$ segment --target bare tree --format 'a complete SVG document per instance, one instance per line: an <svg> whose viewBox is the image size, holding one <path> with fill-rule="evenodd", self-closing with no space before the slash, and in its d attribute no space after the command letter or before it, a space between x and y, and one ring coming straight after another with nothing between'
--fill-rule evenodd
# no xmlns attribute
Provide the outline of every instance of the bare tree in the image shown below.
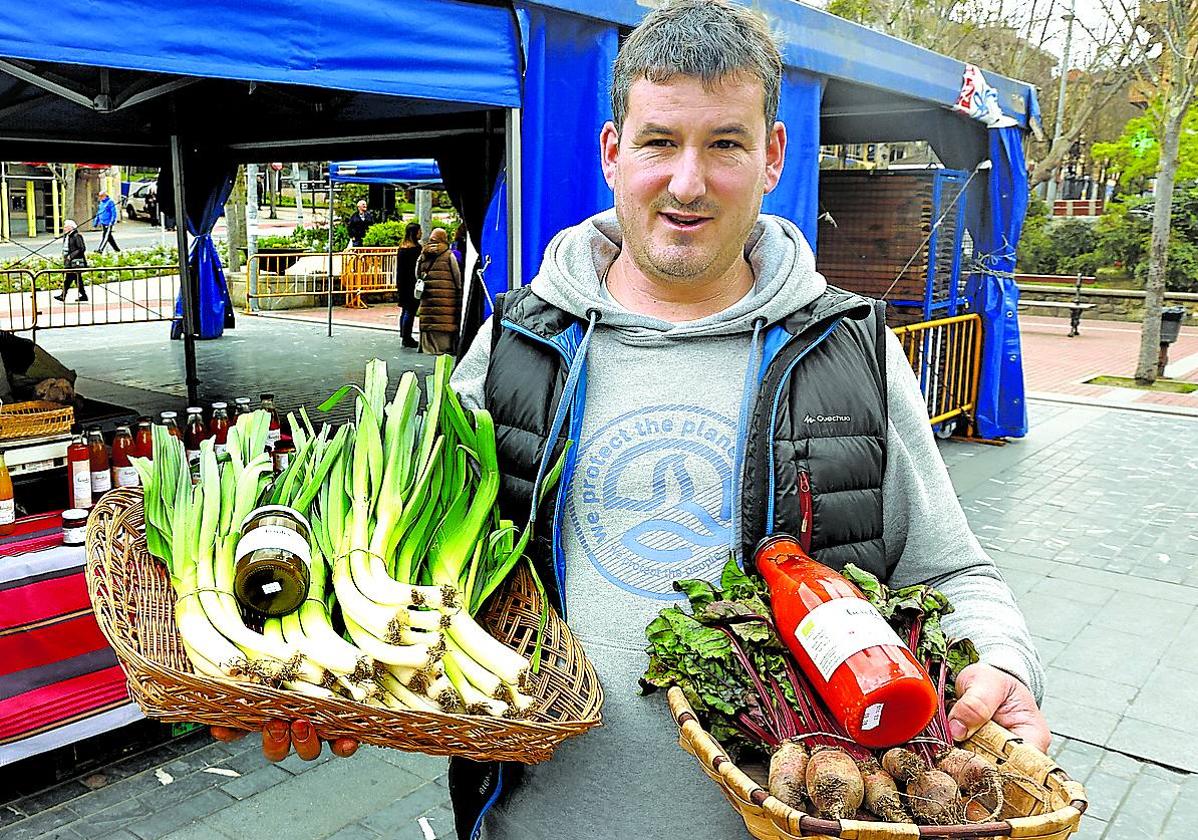
<svg viewBox="0 0 1198 840"><path fill-rule="evenodd" d="M871 27L1002 74L1032 84L1042 92L1041 105L1045 113L1055 113L1058 72L1069 72L1069 68L1060 68L1058 56L1047 48L1057 33L1055 28L1068 4L1057 0L937 0L915 3L904 0L830 0L827 10ZM1129 37L1128 27L1119 27L1110 16L1098 25L1080 25L1090 44L1076 80L1071 83L1061 136L1040 154L1033 153L1034 164L1029 178L1033 187L1052 178L1077 140L1118 97L1125 96L1143 56L1143 42Z"/></svg>
<svg viewBox="0 0 1198 840"><path fill-rule="evenodd" d="M1136 382L1150 384L1156 381L1160 339L1160 320L1166 286L1171 217L1183 121L1198 92L1198 4L1193 0L1147 0L1133 7L1125 0L1103 0L1116 4L1109 11L1121 17L1126 27L1135 34L1134 39L1145 44L1155 60L1137 66L1137 70L1156 93L1150 112L1157 122L1161 145L1154 190L1153 217L1141 342L1135 375Z"/></svg>

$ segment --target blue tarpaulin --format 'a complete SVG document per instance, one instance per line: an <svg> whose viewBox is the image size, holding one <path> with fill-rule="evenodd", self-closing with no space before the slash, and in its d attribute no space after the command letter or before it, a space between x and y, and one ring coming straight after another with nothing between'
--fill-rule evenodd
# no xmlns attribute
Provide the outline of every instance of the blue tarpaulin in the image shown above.
<svg viewBox="0 0 1198 840"><path fill-rule="evenodd" d="M441 173L435 160L431 159L401 159L397 160L368 160L331 162L330 167L330 179L335 182L398 185L441 189L443 185Z"/></svg>
<svg viewBox="0 0 1198 840"><path fill-rule="evenodd" d="M355 92L510 107L519 105L519 56L509 9L456 0L405 0L401 3L382 3L371 0L328 0L317 4L292 0L208 0L204 4L107 0L73 4L61 14L50 14L39 3L5 2L0 19L0 56L32 60L202 77L315 86Z"/></svg>
<svg viewBox="0 0 1198 840"><path fill-rule="evenodd" d="M983 322L983 344L976 417L977 433L983 438L1020 437L1026 435L1028 426L1017 310L1019 292L1014 279L1017 246L1027 208L1029 193L1021 132L1017 127L989 129L991 165L985 202L981 209L982 223L974 232L980 270L971 277L967 292L972 302L972 309L981 315Z"/></svg>
<svg viewBox="0 0 1198 840"><path fill-rule="evenodd" d="M817 215L818 211L820 126L819 117L823 86L821 78L787 68L784 72L778 118L786 126L788 143L783 173L778 185L763 201L763 211L785 217L795 222L803 232L814 250L816 246Z"/></svg>

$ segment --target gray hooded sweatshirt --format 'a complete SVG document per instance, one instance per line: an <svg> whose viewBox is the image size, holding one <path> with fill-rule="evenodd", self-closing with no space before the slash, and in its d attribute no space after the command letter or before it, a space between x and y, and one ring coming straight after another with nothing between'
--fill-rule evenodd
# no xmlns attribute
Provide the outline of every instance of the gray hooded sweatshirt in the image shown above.
<svg viewBox="0 0 1198 840"><path fill-rule="evenodd" d="M744 250L756 280L749 294L722 312L692 322L672 323L627 311L607 293L603 280L623 241L614 211L607 211L555 236L531 287L542 299L585 320L589 309L602 313L585 358L585 410L574 473L564 503L565 596L568 622L595 666L605 692L604 727L562 744L550 762L527 769L523 782L487 815L484 836L490 840L605 840L646 836L663 840L727 840L748 836L743 823L691 756L682 751L662 693L640 697L637 682L647 663L644 629L662 608L678 603L670 583L679 578L717 579L730 546L735 546L737 427L753 388L745 370L754 356L754 320L776 323L823 293L827 285L800 230L784 218L761 215ZM969 529L930 430L923 397L896 338L888 332L889 428L884 493L884 540L890 560L898 560L890 584L934 583L952 599L957 611L944 622L947 633L972 638L985 661L1016 676L1040 697L1043 671L1025 623L1008 587ZM467 405L482 407L492 325L488 320L454 374L452 384Z"/></svg>

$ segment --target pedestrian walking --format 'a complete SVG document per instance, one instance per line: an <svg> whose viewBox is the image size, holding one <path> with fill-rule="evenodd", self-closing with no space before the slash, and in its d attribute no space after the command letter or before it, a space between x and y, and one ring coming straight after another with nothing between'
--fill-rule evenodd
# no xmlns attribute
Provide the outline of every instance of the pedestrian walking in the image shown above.
<svg viewBox="0 0 1198 840"><path fill-rule="evenodd" d="M352 247L362 247L365 234L370 227L375 223L373 213L367 209L367 203L364 199L357 202L356 212L350 216L347 222L347 228Z"/></svg>
<svg viewBox="0 0 1198 840"><path fill-rule="evenodd" d="M99 204L95 218L95 226L102 231L100 242L96 250L97 255L103 252L109 246L115 251L119 253L121 249L113 236L113 230L119 215L114 201L109 197L106 189L101 187L98 193Z"/></svg>
<svg viewBox="0 0 1198 840"><path fill-rule="evenodd" d="M422 354L454 353L461 312L462 276L457 262L450 250L446 229L438 227L433 229L417 263L417 296L419 300L418 315L420 327L420 347Z"/></svg>
<svg viewBox="0 0 1198 840"><path fill-rule="evenodd" d="M420 241L422 231L419 223L411 222L405 226L404 239L399 248L397 263L397 289L399 304L401 308L400 323L402 347L415 348L419 346L413 337L413 328L417 313L419 302L414 295L417 265L421 254L422 245Z"/></svg>
<svg viewBox="0 0 1198 840"><path fill-rule="evenodd" d="M87 266L86 255L86 244L82 234L78 231L76 221L67 218L64 223L63 256L63 266L67 269L81 269ZM67 293L74 282L78 290L78 300L82 302L88 300L80 270L67 270L64 276L64 285L62 293L54 296L56 300L65 302Z"/></svg>

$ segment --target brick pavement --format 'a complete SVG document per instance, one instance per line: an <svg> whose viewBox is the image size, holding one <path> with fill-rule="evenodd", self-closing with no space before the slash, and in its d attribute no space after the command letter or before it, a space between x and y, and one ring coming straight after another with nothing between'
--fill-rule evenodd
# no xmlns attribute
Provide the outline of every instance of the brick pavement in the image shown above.
<svg viewBox="0 0 1198 840"><path fill-rule="evenodd" d="M1020 323L1024 360L1025 384L1029 396L1061 396L1095 404L1151 406L1171 406L1198 411L1198 392L1188 395L1160 393L1086 384L1086 380L1100 374L1130 376L1134 373L1139 347L1139 324L1110 321L1083 321L1080 336L1069 338L1067 319L1021 315ZM1198 382L1198 327L1183 327L1179 339L1170 349L1170 366L1165 370L1169 377Z"/></svg>
<svg viewBox="0 0 1198 840"><path fill-rule="evenodd" d="M999 448L947 441L942 449L973 529L1003 571L1027 616L1049 675L1044 707L1056 737L1052 752L1070 773L1087 784L1093 806L1079 836L1086 839L1193 838L1198 811L1198 726L1190 711L1198 701L1198 565L1198 421L1188 418L1032 400L1030 436ZM89 792L77 780L0 804L0 834L4 839L100 837L131 840L288 836L290 840L425 836L416 820L426 816L437 837L449 837L452 818L446 808L442 760L371 749L350 760L306 765L293 758L278 767L267 766L253 742L220 746L199 735L153 766L144 758L116 768L108 785ZM201 345L202 370L221 394L256 388L283 366L294 374L275 388L288 400L325 393L376 353L419 365L383 332L340 328L331 342L317 325L244 318L236 339ZM116 349L100 356L83 341L83 330L58 333L61 356L97 385L137 369L145 394L179 386L180 349L151 334L126 327ZM212 766L237 771L236 779L204 772ZM154 770L170 772L172 784L162 785Z"/></svg>

